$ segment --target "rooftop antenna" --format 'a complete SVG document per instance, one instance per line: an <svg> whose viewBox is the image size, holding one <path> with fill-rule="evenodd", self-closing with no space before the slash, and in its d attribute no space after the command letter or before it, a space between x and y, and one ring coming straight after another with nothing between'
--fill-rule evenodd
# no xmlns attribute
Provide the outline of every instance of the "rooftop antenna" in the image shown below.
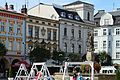
<svg viewBox="0 0 120 80"><path fill-rule="evenodd" d="M25 1L26 8L30 7L29 6L29 2L30 1L26 0Z"/></svg>
<svg viewBox="0 0 120 80"><path fill-rule="evenodd" d="M40 12L40 0L38 0L39 4L38 7L39 5L38 12L39 14Z"/></svg>
<svg viewBox="0 0 120 80"><path fill-rule="evenodd" d="M115 9L115 3L113 1L113 12Z"/></svg>

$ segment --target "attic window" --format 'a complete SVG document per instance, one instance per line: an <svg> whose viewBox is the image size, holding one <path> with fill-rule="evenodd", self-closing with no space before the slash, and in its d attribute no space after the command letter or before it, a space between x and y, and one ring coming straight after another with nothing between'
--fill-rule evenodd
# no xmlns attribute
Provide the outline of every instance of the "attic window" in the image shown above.
<svg viewBox="0 0 120 80"><path fill-rule="evenodd" d="M76 20L80 20L80 18L77 14L75 17Z"/></svg>
<svg viewBox="0 0 120 80"><path fill-rule="evenodd" d="M61 16L64 17L66 17L66 13L65 12L61 12Z"/></svg>
<svg viewBox="0 0 120 80"><path fill-rule="evenodd" d="M68 18L73 19L73 15L72 14L68 14Z"/></svg>

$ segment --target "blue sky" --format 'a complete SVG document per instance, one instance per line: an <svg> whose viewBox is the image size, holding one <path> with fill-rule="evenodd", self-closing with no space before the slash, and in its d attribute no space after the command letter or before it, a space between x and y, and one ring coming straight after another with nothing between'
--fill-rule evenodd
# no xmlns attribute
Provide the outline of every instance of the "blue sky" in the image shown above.
<svg viewBox="0 0 120 80"><path fill-rule="evenodd" d="M114 9L119 8L120 8L120 0L82 0L80 1L88 2L94 4L95 8L95 12L97 12L97 11L102 9L103 11L103 9L107 11L112 11L113 9L114 8ZM48 4L50 4L54 3L60 5L67 4L78 0L28 0L28 6L29 8L36 5L40 2ZM4 7L5 2L7 1L9 5L10 4L14 4L15 6L15 10L20 11L21 6L24 4L25 4L25 0L0 0L0 6ZM114 4L114 7L113 6Z"/></svg>

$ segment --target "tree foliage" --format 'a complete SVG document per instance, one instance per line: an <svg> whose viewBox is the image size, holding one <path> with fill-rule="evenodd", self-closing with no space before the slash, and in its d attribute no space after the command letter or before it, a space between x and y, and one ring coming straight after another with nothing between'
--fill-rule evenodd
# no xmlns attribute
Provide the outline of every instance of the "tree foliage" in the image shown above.
<svg viewBox="0 0 120 80"><path fill-rule="evenodd" d="M35 47L29 54L29 57L31 61L36 62L43 62L51 58L49 57L51 56L50 53L50 51L43 48L41 48L39 46Z"/></svg>
<svg viewBox="0 0 120 80"><path fill-rule="evenodd" d="M99 60L102 66L107 66L112 65L112 62L111 57L112 56L108 55L109 54L104 51L103 51L99 53Z"/></svg>
<svg viewBox="0 0 120 80"><path fill-rule="evenodd" d="M71 53L68 55L69 61L73 62L77 62L81 61L81 57L79 53Z"/></svg>
<svg viewBox="0 0 120 80"><path fill-rule="evenodd" d="M56 61L57 61L57 60L61 62L64 61L65 57L65 53L63 52L61 52L53 51L52 55L52 59Z"/></svg>
<svg viewBox="0 0 120 80"><path fill-rule="evenodd" d="M6 47L5 46L5 45L0 42L0 56L2 56L6 55L7 51Z"/></svg>

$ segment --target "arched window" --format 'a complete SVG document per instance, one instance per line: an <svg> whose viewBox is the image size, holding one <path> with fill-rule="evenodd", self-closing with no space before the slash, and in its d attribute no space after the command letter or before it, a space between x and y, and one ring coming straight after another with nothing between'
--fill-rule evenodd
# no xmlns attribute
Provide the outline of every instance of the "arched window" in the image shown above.
<svg viewBox="0 0 120 80"><path fill-rule="evenodd" d="M90 13L88 11L87 16L87 20L90 21Z"/></svg>
<svg viewBox="0 0 120 80"><path fill-rule="evenodd" d="M64 46L64 50L67 54L67 43L65 43Z"/></svg>
<svg viewBox="0 0 120 80"><path fill-rule="evenodd" d="M78 46L79 52L81 55L81 45Z"/></svg>
<svg viewBox="0 0 120 80"><path fill-rule="evenodd" d="M72 53L74 53L74 44L72 44Z"/></svg>

